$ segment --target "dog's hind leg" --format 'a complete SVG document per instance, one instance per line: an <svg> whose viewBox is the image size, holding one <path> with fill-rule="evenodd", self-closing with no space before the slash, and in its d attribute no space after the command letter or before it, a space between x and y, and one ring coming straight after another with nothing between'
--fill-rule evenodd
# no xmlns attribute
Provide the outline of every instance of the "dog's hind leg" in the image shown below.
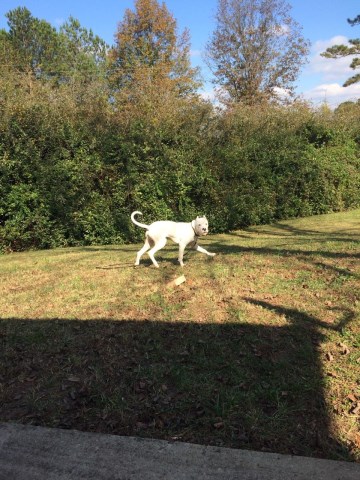
<svg viewBox="0 0 360 480"><path fill-rule="evenodd" d="M159 268L159 266L154 256L154 255L157 251L161 249L166 245L167 241L167 239L166 238L163 238L156 240L155 244L151 250L149 250L148 254L153 263L156 268Z"/></svg>
<svg viewBox="0 0 360 480"><path fill-rule="evenodd" d="M147 251L151 248L151 245L147 236L146 234L145 242L143 246L138 252L136 258L135 266L137 266L139 265L141 256Z"/></svg>

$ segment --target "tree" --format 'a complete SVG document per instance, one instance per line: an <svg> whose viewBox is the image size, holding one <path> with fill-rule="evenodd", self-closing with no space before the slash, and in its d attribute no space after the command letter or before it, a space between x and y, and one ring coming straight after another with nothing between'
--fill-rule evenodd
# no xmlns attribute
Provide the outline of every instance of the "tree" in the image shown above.
<svg viewBox="0 0 360 480"><path fill-rule="evenodd" d="M88 30L80 25L80 22L71 15L68 20L60 26L60 33L65 44L65 45L70 51L69 53L71 57L76 58L82 55L84 63L85 62L91 65L89 66L103 64L106 59L106 51L108 47L105 41L98 36L94 34L92 30Z"/></svg>
<svg viewBox="0 0 360 480"><path fill-rule="evenodd" d="M7 13L9 31L2 30L0 37L0 50L8 52L10 50L9 64L19 73L24 73L32 80L54 80L63 84L75 76L95 74L101 65L105 64L106 54L106 43L97 36L93 32L81 27L79 22L72 17L60 27L59 32L46 21L33 17L30 11L24 7L19 7Z"/></svg>
<svg viewBox="0 0 360 480"><path fill-rule="evenodd" d="M28 9L24 7L19 7L5 14L8 20L9 29L8 36L14 48L19 54L21 63L18 64L19 69L27 72L30 68L34 74L39 74L41 70L53 63L53 53L57 43L57 34L56 29L51 26L48 22L33 17Z"/></svg>
<svg viewBox="0 0 360 480"><path fill-rule="evenodd" d="M135 11L126 9L123 21L119 24L115 39L115 45L111 50L109 56L110 64L110 77L112 84L117 91L121 90L132 98L134 94L134 87L139 90L150 88L172 90L180 96L195 92L199 84L197 79L198 71L190 66L189 53L190 49L188 29L179 36L177 34L177 24L171 13L167 9L165 3L160 4L155 0L135 0Z"/></svg>
<svg viewBox="0 0 360 480"><path fill-rule="evenodd" d="M334 59L341 58L348 56L356 55L360 54L360 39L350 39L349 42L350 45L335 45L329 48L324 52L321 55L326 58L330 58ZM355 75L346 80L347 81L343 84L344 88L360 81L360 74L355 74ZM360 67L360 57L356 57L352 59L350 66L354 70ZM360 14L356 18L352 19L347 19L348 23L352 26L360 24Z"/></svg>
<svg viewBox="0 0 360 480"><path fill-rule="evenodd" d="M253 104L276 99L279 92L286 90L291 96L294 91L294 84L309 49L309 43L301 36L301 28L289 15L290 6L282 0L219 0L216 17L217 25L211 39L206 46L206 59L208 64L215 76L214 83L219 85L222 92L223 101L229 102Z"/></svg>

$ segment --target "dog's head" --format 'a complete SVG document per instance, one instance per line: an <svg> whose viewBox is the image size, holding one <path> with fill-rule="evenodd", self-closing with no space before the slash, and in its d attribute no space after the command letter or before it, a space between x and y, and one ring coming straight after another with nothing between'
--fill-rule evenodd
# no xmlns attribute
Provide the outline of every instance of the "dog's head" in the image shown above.
<svg viewBox="0 0 360 480"><path fill-rule="evenodd" d="M196 219L192 221L192 226L196 235L199 236L203 236L208 234L208 221L206 217L197 217Z"/></svg>

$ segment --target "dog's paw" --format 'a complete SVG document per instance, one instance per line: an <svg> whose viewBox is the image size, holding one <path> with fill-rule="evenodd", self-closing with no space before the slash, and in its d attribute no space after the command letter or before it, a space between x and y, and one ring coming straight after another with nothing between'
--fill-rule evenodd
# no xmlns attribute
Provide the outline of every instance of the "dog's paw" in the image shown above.
<svg viewBox="0 0 360 480"><path fill-rule="evenodd" d="M216 254L217 253L209 253L209 256L214 257Z"/></svg>

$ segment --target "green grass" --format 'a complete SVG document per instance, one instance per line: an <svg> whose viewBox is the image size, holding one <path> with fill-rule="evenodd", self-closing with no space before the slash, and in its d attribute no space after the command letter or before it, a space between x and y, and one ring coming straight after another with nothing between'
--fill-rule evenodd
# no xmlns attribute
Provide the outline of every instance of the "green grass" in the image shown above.
<svg viewBox="0 0 360 480"><path fill-rule="evenodd" d="M275 225L259 226L225 235L210 236L200 242L218 255L212 259L191 250L185 257L186 265L183 270L176 264L177 248L171 243L158 254L160 269L153 268L146 257L137 269L133 264L139 245L105 246L19 253L0 257L0 420L108 433L180 440L198 443L351 460L360 460L359 412L360 408L359 298L360 272L360 214L356 211L280 222ZM176 288L167 283L184 272L187 281Z"/></svg>

